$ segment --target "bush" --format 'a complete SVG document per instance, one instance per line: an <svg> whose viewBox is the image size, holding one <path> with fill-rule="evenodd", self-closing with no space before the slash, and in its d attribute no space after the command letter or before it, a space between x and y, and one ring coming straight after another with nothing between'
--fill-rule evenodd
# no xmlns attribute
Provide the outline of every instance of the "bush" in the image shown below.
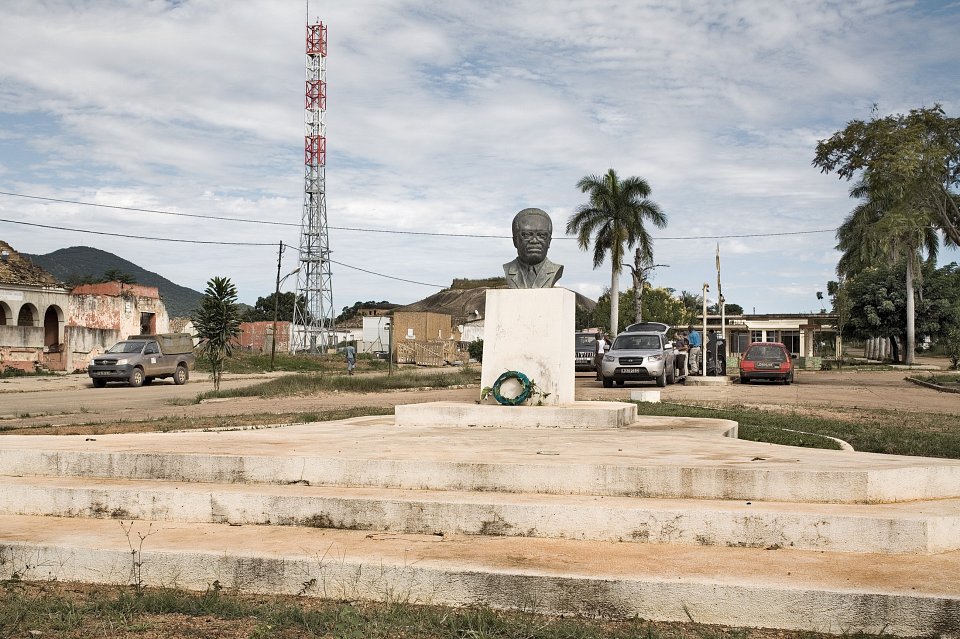
<svg viewBox="0 0 960 639"><path fill-rule="evenodd" d="M483 350L483 339L478 339L471 342L468 346L468 352L471 358L479 362L482 362Z"/></svg>

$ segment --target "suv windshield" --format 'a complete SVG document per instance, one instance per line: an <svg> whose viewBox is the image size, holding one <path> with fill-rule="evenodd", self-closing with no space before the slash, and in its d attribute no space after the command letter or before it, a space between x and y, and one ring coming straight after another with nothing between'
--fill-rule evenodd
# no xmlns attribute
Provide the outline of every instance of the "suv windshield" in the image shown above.
<svg viewBox="0 0 960 639"><path fill-rule="evenodd" d="M595 350L596 339L593 334L576 334L576 351L590 351Z"/></svg>
<svg viewBox="0 0 960 639"><path fill-rule="evenodd" d="M144 342L128 341L124 341L116 344L106 351L106 353L133 353L140 352L143 346Z"/></svg>
<svg viewBox="0 0 960 639"><path fill-rule="evenodd" d="M618 336L615 341L612 347L613 350L661 350L661 344L659 336L655 335L632 335L628 334Z"/></svg>

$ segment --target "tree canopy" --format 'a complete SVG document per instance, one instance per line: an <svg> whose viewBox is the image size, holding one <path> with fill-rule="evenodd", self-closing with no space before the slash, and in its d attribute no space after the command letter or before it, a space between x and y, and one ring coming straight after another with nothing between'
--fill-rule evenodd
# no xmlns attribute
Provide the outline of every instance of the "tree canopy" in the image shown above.
<svg viewBox="0 0 960 639"><path fill-rule="evenodd" d="M578 244L582 250L588 250L593 244L593 266L598 269L609 253L611 264L611 285L610 330L614 334L620 325L619 308L619 276L622 270L626 248L637 247L636 268L653 264L653 242L644 222L648 221L659 228L665 227L667 223L666 217L657 204L648 198L651 192L649 184L642 177L629 177L621 180L613 168L602 175L588 175L578 181L577 188L588 195L588 202L579 206L574 214L567 220L566 232L577 236Z"/></svg>

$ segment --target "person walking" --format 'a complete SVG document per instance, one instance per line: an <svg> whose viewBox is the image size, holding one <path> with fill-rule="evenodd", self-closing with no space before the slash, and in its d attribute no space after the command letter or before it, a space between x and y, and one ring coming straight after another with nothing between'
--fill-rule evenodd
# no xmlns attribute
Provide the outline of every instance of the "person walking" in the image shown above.
<svg viewBox="0 0 960 639"><path fill-rule="evenodd" d="M608 347L608 345L604 334L601 330L597 335L596 344L595 358L594 360L596 372L596 381L602 381L602 377L601 366L604 354Z"/></svg>
<svg viewBox="0 0 960 639"><path fill-rule="evenodd" d="M349 375L353 375L356 359L356 349L352 344L348 344L344 350L346 358L347 367L347 371Z"/></svg>

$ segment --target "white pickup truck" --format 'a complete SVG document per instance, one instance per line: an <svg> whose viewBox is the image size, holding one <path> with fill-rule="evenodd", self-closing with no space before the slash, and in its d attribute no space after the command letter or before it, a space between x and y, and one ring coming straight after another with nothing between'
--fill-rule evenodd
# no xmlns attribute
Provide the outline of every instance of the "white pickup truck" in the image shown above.
<svg viewBox="0 0 960 639"><path fill-rule="evenodd" d="M189 371L194 367L195 361L192 338L189 333L168 333L155 335L135 335L114 345L102 355L96 356L88 367L88 373L95 388L103 388L108 381L120 381L135 387L150 383L155 379L172 378L175 384L182 385L189 379Z"/></svg>

